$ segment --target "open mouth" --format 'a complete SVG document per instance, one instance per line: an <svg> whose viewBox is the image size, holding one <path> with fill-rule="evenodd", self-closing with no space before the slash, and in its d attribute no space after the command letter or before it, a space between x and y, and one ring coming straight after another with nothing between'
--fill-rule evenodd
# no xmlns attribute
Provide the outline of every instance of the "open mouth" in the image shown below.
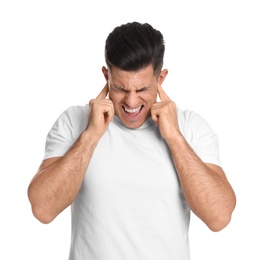
<svg viewBox="0 0 266 260"><path fill-rule="evenodd" d="M123 106L122 105L124 112L125 112L129 115L135 116L139 114L144 106L142 105L136 108L127 108Z"/></svg>

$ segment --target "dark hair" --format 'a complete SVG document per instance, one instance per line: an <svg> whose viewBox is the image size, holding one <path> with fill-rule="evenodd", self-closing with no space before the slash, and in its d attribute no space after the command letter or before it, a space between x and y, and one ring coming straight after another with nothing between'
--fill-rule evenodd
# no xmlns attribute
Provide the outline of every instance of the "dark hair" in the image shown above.
<svg viewBox="0 0 266 260"><path fill-rule="evenodd" d="M129 71L136 71L140 69L144 68L151 64L152 64L155 75L158 75L162 68L165 49L164 41L163 36L160 31L153 28L150 24L146 23L131 22L131 23L124 24L113 29L113 30L108 36L106 40L105 47L105 59L108 67L111 69L112 66L115 66L122 70Z"/></svg>

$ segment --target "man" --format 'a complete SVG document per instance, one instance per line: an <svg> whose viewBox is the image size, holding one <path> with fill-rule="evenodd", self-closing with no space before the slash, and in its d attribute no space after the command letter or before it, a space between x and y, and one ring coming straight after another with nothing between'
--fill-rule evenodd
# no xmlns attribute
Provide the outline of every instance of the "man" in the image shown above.
<svg viewBox="0 0 266 260"><path fill-rule="evenodd" d="M167 69L162 70L165 46L162 34L150 25L133 22L116 27L107 38L105 48L106 67L101 68L107 83L96 98L91 100L87 106L73 106L64 111L52 127L47 137L45 157L38 171L29 186L28 193L34 216L44 223L49 223L66 208L71 205L72 223L72 235L69 259L124 260L145 260L150 259L189 260L189 249L188 230L191 209L212 231L219 231L229 224L236 201L235 195L220 164L217 137L206 121L198 114L192 111L177 109L175 104L163 90L162 85L168 73Z"/></svg>

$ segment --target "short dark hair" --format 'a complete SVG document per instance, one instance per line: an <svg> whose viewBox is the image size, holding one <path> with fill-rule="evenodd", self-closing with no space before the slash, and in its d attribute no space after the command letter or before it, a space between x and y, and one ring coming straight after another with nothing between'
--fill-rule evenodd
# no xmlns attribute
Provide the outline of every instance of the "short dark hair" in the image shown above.
<svg viewBox="0 0 266 260"><path fill-rule="evenodd" d="M153 28L150 24L146 23L130 22L117 27L109 34L106 40L105 47L105 59L108 67L111 69L112 66L118 67L119 69L127 71L136 71L140 69L144 68L151 64L152 64L155 76L159 74L163 66L163 61L165 49L164 40L163 36L160 31Z"/></svg>

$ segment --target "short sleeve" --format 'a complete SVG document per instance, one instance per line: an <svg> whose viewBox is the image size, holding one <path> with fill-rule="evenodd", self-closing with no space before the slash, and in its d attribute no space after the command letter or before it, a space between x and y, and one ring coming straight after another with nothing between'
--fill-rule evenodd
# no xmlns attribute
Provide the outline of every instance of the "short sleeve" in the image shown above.
<svg viewBox="0 0 266 260"><path fill-rule="evenodd" d="M73 117L74 112L73 108L70 107L61 114L55 122L52 127L48 133L46 140L45 147L45 152L44 159L50 158L52 157L63 156L73 144L74 140L74 124L73 120L74 116Z"/></svg>
<svg viewBox="0 0 266 260"><path fill-rule="evenodd" d="M193 111L184 111L181 115L181 131L192 148L199 157L206 163L211 163L216 165L221 166L219 148L219 142L217 134L213 130L207 121L199 114Z"/></svg>

